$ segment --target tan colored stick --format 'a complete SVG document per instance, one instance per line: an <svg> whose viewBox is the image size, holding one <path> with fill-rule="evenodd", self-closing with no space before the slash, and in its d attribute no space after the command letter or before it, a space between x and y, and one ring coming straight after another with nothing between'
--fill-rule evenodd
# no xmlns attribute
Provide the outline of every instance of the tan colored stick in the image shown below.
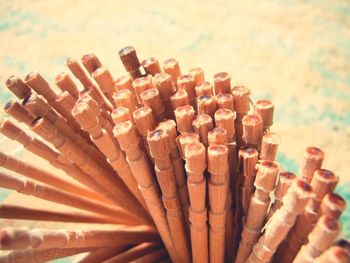
<svg viewBox="0 0 350 263"><path fill-rule="evenodd" d="M150 263L159 262L166 258L167 258L167 253L165 249L163 248L161 248L153 252L147 254L132 261L134 263Z"/></svg>
<svg viewBox="0 0 350 263"><path fill-rule="evenodd" d="M159 244L153 243L143 243L141 244L133 247L109 259L103 262L106 263L127 263L132 262L138 258L153 252L157 250L159 248Z"/></svg>
<svg viewBox="0 0 350 263"><path fill-rule="evenodd" d="M199 135L200 139L200 141L205 145L203 146L207 147L209 143L208 140L208 136L209 132L213 129L213 121L211 117L209 115L205 114L198 114L194 120L192 122L193 130Z"/></svg>
<svg viewBox="0 0 350 263"><path fill-rule="evenodd" d="M244 142L242 138L243 134L243 129L242 120L244 117L248 112L250 108L249 106L250 100L250 95L251 91L246 87L242 86L236 86L232 88L232 93L234 101L234 111L236 112L235 127L236 143L237 141L238 150L244 143Z"/></svg>
<svg viewBox="0 0 350 263"><path fill-rule="evenodd" d="M29 230L26 228L21 228L15 229L11 227L5 228L0 231L1 249L17 249L34 248L38 249L47 248L71 248L117 246L131 244L137 244L145 242L158 242L160 241L158 233L154 228L146 226L142 226L128 227L122 226L116 230L60 230L38 229Z"/></svg>
<svg viewBox="0 0 350 263"><path fill-rule="evenodd" d="M183 133L179 135L177 139L177 145L180 155L183 160L185 160L185 149L188 144L192 143L199 142L199 135L196 133Z"/></svg>
<svg viewBox="0 0 350 263"><path fill-rule="evenodd" d="M135 93L137 99L139 104L142 104L141 95L141 93L149 89L155 88L152 80L152 76L148 75L148 76L138 78L133 81L132 85L134 89Z"/></svg>
<svg viewBox="0 0 350 263"><path fill-rule="evenodd" d="M174 86L170 75L165 73L159 73L155 75L153 79L155 87L158 89L161 100L165 108L165 116L168 118L173 118L174 114L172 109L171 98L172 95L175 91L175 86Z"/></svg>
<svg viewBox="0 0 350 263"><path fill-rule="evenodd" d="M95 250L91 252L83 258L76 262L79 263L91 263L102 262L125 251L128 247L129 246L119 246L115 247L110 247L100 248Z"/></svg>
<svg viewBox="0 0 350 263"><path fill-rule="evenodd" d="M186 90L179 90L171 96L171 100L173 112L176 108L181 106L190 105L190 100L189 102L188 94Z"/></svg>
<svg viewBox="0 0 350 263"><path fill-rule="evenodd" d="M333 193L329 193L325 195L325 196L322 200L321 206L321 210L322 214L332 218L338 219L343 211L345 210L346 206L346 202L340 195Z"/></svg>
<svg viewBox="0 0 350 263"><path fill-rule="evenodd" d="M62 248L40 249L29 249L12 251L9 253L0 255L0 262L13 263L32 263L52 261L52 260L66 257L90 251L94 249L90 247L88 248Z"/></svg>
<svg viewBox="0 0 350 263"><path fill-rule="evenodd" d="M30 114L22 105L15 101L10 101L5 105L4 110L4 111L19 122L21 123L25 123L26 125L30 126L34 119Z"/></svg>
<svg viewBox="0 0 350 263"><path fill-rule="evenodd" d="M136 133L135 128L131 122L125 122L116 125L114 129L114 135L118 140L123 151L125 151L129 165L138 183L138 186L145 200L151 215L167 250L174 262L177 262L177 256L173 244L165 212L159 192L157 190L151 171L151 167L144 153L140 148L140 139Z"/></svg>
<svg viewBox="0 0 350 263"><path fill-rule="evenodd" d="M312 178L315 170L320 169L322 165L322 163L324 159L324 154L322 150L318 148L314 147L307 147L304 153L303 159L299 170L302 179L309 183L312 181Z"/></svg>
<svg viewBox="0 0 350 263"><path fill-rule="evenodd" d="M263 121L261 117L257 115L246 115L242 120L243 130L243 134L242 138L245 143L251 145L256 148L260 151L263 134Z"/></svg>
<svg viewBox="0 0 350 263"><path fill-rule="evenodd" d="M214 120L214 115L217 109L217 105L215 96L208 95L205 95L197 97L197 105L198 113L201 114L207 114L211 116Z"/></svg>
<svg viewBox="0 0 350 263"><path fill-rule="evenodd" d="M339 242L336 242L336 244L328 249L321 255L314 260L315 263L346 263L350 262L350 244L348 241L344 240L340 240Z"/></svg>
<svg viewBox="0 0 350 263"><path fill-rule="evenodd" d="M270 203L270 198L269 194L274 190L276 178L278 173L279 168L277 164L269 161L262 161L257 164L257 172L254 184L256 189L253 196L250 201L248 212L241 236L241 240L239 246L236 259L236 262L245 262L251 252L254 245L261 235L261 231L263 227L264 221L267 215L268 207Z"/></svg>
<svg viewBox="0 0 350 263"><path fill-rule="evenodd" d="M116 91L113 97L115 103L117 107L127 107L130 111L132 114L137 108L137 102L136 98L132 92L128 89L124 89Z"/></svg>
<svg viewBox="0 0 350 263"><path fill-rule="evenodd" d="M260 159L264 160L275 161L276 158L278 145L280 144L280 136L277 134L272 132L268 132L263 136L262 140L260 156Z"/></svg>
<svg viewBox="0 0 350 263"><path fill-rule="evenodd" d="M129 109L125 107L116 107L111 114L112 119L115 124L117 124L125 121L129 121L134 122L133 119L132 115Z"/></svg>
<svg viewBox="0 0 350 263"><path fill-rule="evenodd" d="M195 116L195 112L193 107L188 105L184 105L186 106L181 106L176 108L175 111L175 115L177 126L177 130L181 133L189 133L193 131L192 126L192 121L194 120Z"/></svg>
<svg viewBox="0 0 350 263"><path fill-rule="evenodd" d="M204 72L202 68L196 67L197 68L193 68L189 70L189 73L194 77L195 81L195 86L198 86L204 82L205 80Z"/></svg>
<svg viewBox="0 0 350 263"><path fill-rule="evenodd" d="M322 253L330 247L338 234L339 234L340 230L340 225L337 219L332 218L325 215L320 217L315 227L311 232L308 237L308 242L306 245L302 246L298 253L293 262L298 263L307 262L305 263L310 263L314 262L315 258L319 257Z"/></svg>
<svg viewBox="0 0 350 263"><path fill-rule="evenodd" d="M114 80L110 72L107 68L103 67L99 67L94 71L93 71L91 75L97 83L99 87L102 92L113 106L115 107L116 105L113 99L113 95L116 91Z"/></svg>
<svg viewBox="0 0 350 263"><path fill-rule="evenodd" d="M88 54L86 54L82 56L81 61L87 71L91 74L98 68L103 66L102 65L102 64L96 55L92 53Z"/></svg>
<svg viewBox="0 0 350 263"><path fill-rule="evenodd" d="M85 72L76 59L71 58L67 58L66 63L66 65L77 79L80 81L84 88L92 87L93 85L92 81L91 80L87 74Z"/></svg>
<svg viewBox="0 0 350 263"><path fill-rule="evenodd" d="M63 212L55 212L47 210L35 209L13 205L1 204L0 207L0 218L15 219L26 220L45 221L68 222L86 223L121 224L120 220L115 217L108 217L103 215L88 213L78 212L71 212L67 213Z"/></svg>
<svg viewBox="0 0 350 263"><path fill-rule="evenodd" d="M296 180L283 198L283 206L278 210L267 224L265 228L265 232L254 247L252 252L246 262L251 263L270 262L277 248L286 236L288 232L295 222L297 216L303 212L304 208L308 201L313 196L312 187L304 181Z"/></svg>
<svg viewBox="0 0 350 263"><path fill-rule="evenodd" d="M156 129L161 129L165 131L168 136L168 140L170 151L170 159L173 166L174 170L175 179L180 200L187 228L188 234L190 229L189 226L189 209L188 211L190 205L189 200L189 195L187 186L186 181L186 175L184 169L184 163L180 156L176 143L177 134L176 129L176 125L175 121L171 120L161 122Z"/></svg>
<svg viewBox="0 0 350 263"><path fill-rule="evenodd" d="M142 205L147 209L145 202L142 195L137 186L137 183L133 175L127 162L120 149L109 135L99 124L97 112L99 111L97 104L90 103L90 105L83 103L77 103L73 110L73 114L76 119L83 129L89 132L93 141L100 150L102 151L113 168L118 174L121 179L131 192ZM141 213L146 211L137 212L138 216L147 219L147 217L142 217ZM137 205L133 209L138 209Z"/></svg>
<svg viewBox="0 0 350 263"><path fill-rule="evenodd" d="M190 103L190 105L196 108L196 100L195 83L195 79L192 75L188 74L186 74L184 75L178 76L177 81L177 86L179 90L186 90L187 94L188 92L188 96Z"/></svg>
<svg viewBox="0 0 350 263"><path fill-rule="evenodd" d="M282 257L283 254L283 262L287 262L287 260L293 260L296 255L306 240L307 242L307 237L310 232L313 228L320 215L320 208L321 202L324 196L328 193L332 192L338 182L339 178L332 172L328 170L322 169L317 169L314 173L311 183L312 188L314 189L315 195L309 202L306 207L304 213L299 216L298 217L295 225L290 232L284 245L279 252Z"/></svg>
<svg viewBox="0 0 350 263"><path fill-rule="evenodd" d="M190 255L189 242L187 237L183 214L181 208L176 186L176 185L173 167L169 158L170 150L168 142L168 136L165 131L158 129L148 134L147 139L149 146L151 155L155 162L155 169L158 182L161 189L164 206L167 212L167 217L176 252L180 262L191 262Z"/></svg>
<svg viewBox="0 0 350 263"><path fill-rule="evenodd" d="M163 68L164 72L170 75L172 79L174 86L177 88L178 83L177 82L178 77L180 77L181 73L180 67L178 62L176 59L172 58L165 60L163 64Z"/></svg>
<svg viewBox="0 0 350 263"><path fill-rule="evenodd" d="M162 70L158 61L158 60L152 57L151 57L142 61L142 66L145 70L146 74L151 74L149 75L155 76L157 74L162 72Z"/></svg>
<svg viewBox="0 0 350 263"><path fill-rule="evenodd" d="M135 95L135 92L132 83L133 82L129 76L125 75L120 77L115 80L115 86L117 90L121 90L126 89L131 90L129 91Z"/></svg>
<svg viewBox="0 0 350 263"><path fill-rule="evenodd" d="M21 129L8 120L3 120L0 125L0 132L9 138L15 140L23 145L25 149L30 151L40 157L46 160L53 166L58 169L63 170L65 173L84 185L98 193L104 196L104 202L110 199L110 194L106 193L103 187L102 187L91 178L91 176L82 171L79 167L72 163L66 158L53 150L43 142L32 136L26 133Z"/></svg>
<svg viewBox="0 0 350 263"><path fill-rule="evenodd" d="M209 213L209 252L210 262L224 262L225 252L225 228L226 210L227 188L228 190L227 183L228 161L228 150L226 146L222 145L210 145L207 150L208 160L208 169L210 176L208 181L209 199L209 204L210 208Z"/></svg>
<svg viewBox="0 0 350 263"><path fill-rule="evenodd" d="M62 136L53 125L43 119L39 119L34 122L31 128L33 131L44 139L50 142L67 158L71 160L85 172L91 176L113 196L115 201L118 205L127 209L136 209L140 208L140 205L123 183L119 177L111 173L89 158L90 157L69 140ZM141 214L141 219L144 215L141 210L136 210L132 213Z"/></svg>
<svg viewBox="0 0 350 263"><path fill-rule="evenodd" d="M78 88L73 81L70 76L66 73L63 72L61 73L55 77L55 83L61 90L62 91L67 91L76 99L78 99L79 95L79 91Z"/></svg>
<svg viewBox="0 0 350 263"><path fill-rule="evenodd" d="M204 82L199 85L196 85L195 89L197 97L206 95L210 95L212 96L214 95L213 88L212 84L209 82Z"/></svg>
<svg viewBox="0 0 350 263"><path fill-rule="evenodd" d="M159 92L157 88L152 88L142 92L140 95L143 105L152 109L152 112L156 120L159 121L163 120L165 117L165 108L161 100L161 98Z"/></svg>
<svg viewBox="0 0 350 263"><path fill-rule="evenodd" d="M223 144L227 143L227 132L224 128L216 127L210 131L208 132L208 136L207 140L209 145L218 144Z"/></svg>
<svg viewBox="0 0 350 263"><path fill-rule="evenodd" d="M121 223L128 224L134 224L140 223L140 219L135 217L131 214L121 209L111 205L99 202L69 193L31 180L27 180L23 178L20 178L6 174L0 172L0 186L9 189L15 190L20 193L37 197L46 200L54 202L89 211L103 215L113 217L118 217Z"/></svg>
<svg viewBox="0 0 350 263"><path fill-rule="evenodd" d="M136 53L136 51L133 47L129 46L128 46L126 47L125 47L119 51L119 56L126 70L129 74L132 79L134 80L141 77L145 76L145 73L143 68L142 68Z"/></svg>
<svg viewBox="0 0 350 263"><path fill-rule="evenodd" d="M282 206L282 199L283 197L296 179L296 175L295 174L291 172L283 171L284 172L280 172L275 192L275 202L271 205L269 213L267 219L270 219L275 212Z"/></svg>
<svg viewBox="0 0 350 263"><path fill-rule="evenodd" d="M214 75L214 87L215 95L217 95L223 93L230 94L231 92L231 77L229 73L225 72L219 72Z"/></svg>
<svg viewBox="0 0 350 263"><path fill-rule="evenodd" d="M268 131L270 127L273 123L273 120L274 106L272 102L268 100L258 100L254 105L254 114L257 115L261 117L263 121L263 126L264 132Z"/></svg>
<svg viewBox="0 0 350 263"><path fill-rule="evenodd" d="M206 197L206 180L203 175L206 168L206 154L204 144L198 143L191 143L185 148L186 170L188 177L187 183L189 191L190 201L191 205L189 210L190 214L191 230L192 258L193 263L204 263L209 262L208 251L208 231L207 220Z"/></svg>
<svg viewBox="0 0 350 263"><path fill-rule="evenodd" d="M220 109L228 109L234 112L234 102L232 94L226 93L221 93L217 95L216 94L217 108Z"/></svg>
<svg viewBox="0 0 350 263"><path fill-rule="evenodd" d="M24 99L26 97L31 93L31 88L20 78L16 76L12 75L6 80L5 84L7 87L14 95L20 99Z"/></svg>
<svg viewBox="0 0 350 263"><path fill-rule="evenodd" d="M100 195L86 188L61 178L52 173L48 172L43 169L26 162L20 160L12 156L6 154L0 151L0 167L10 170L23 175L27 177L44 183L49 185L53 187L59 188L65 191L70 192L74 194L82 196L89 199L95 199L101 201L105 201L105 199L100 197Z"/></svg>

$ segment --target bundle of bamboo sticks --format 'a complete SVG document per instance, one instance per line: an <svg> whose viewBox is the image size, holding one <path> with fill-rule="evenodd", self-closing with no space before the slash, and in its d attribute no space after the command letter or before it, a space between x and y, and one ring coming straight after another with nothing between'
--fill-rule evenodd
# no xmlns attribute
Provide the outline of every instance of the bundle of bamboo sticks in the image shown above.
<svg viewBox="0 0 350 263"><path fill-rule="evenodd" d="M30 204L0 206L0 218L98 224L114 224L113 228L101 230L4 228L0 233L1 249L10 251L0 254L0 262L41 262L86 252L80 262L314 262L350 262L350 244L345 239L334 242L340 231L339 218L346 205L344 199L333 192L339 180L333 172L322 167L324 153L316 147L307 147L301 164L299 176L284 170L276 161L277 149L280 142L280 136L272 131L274 104L266 99L252 103L249 89L243 86L232 86L230 73L224 72L215 74L212 83L205 80L204 71L200 68L194 68L184 73L176 59L167 59L161 67L157 59L149 58L140 63L134 48L129 46L119 50L119 56L128 74L115 79L95 54L83 55L80 63L71 57L65 62L77 82L68 73L61 73L54 80L58 89L53 87L37 72L31 72L23 79L10 75L5 84L21 101L9 101L4 109L12 118L28 127L20 126L10 119L4 119L0 126L0 132L64 173L75 181L58 176L52 171L8 155L3 148L0 154L0 166L23 176L17 176L0 172L0 186L27 195L76 208L75 213L32 208Z"/></svg>

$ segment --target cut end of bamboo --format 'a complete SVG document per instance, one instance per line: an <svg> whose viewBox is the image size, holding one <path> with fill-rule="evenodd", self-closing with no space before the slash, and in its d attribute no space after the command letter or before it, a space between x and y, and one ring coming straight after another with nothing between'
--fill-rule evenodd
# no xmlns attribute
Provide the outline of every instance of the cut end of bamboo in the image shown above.
<svg viewBox="0 0 350 263"><path fill-rule="evenodd" d="M135 48L131 47L132 46L128 46L123 48L119 51L119 56L125 68L128 72L133 72L138 69L141 65L137 56Z"/></svg>
<svg viewBox="0 0 350 263"><path fill-rule="evenodd" d="M10 91L16 95L19 99L23 99L31 93L31 88L20 78L13 75L12 75L6 80L5 84Z"/></svg>
<svg viewBox="0 0 350 263"><path fill-rule="evenodd" d="M343 211L345 210L346 206L346 202L341 196L334 193L327 193L322 200L321 206L321 210L323 214L327 215L334 218L339 218Z"/></svg>

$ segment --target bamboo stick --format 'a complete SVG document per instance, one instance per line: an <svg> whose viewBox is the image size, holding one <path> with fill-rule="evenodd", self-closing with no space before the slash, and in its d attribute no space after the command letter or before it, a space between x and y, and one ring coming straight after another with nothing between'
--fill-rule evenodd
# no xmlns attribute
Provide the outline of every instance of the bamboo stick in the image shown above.
<svg viewBox="0 0 350 263"><path fill-rule="evenodd" d="M208 95L212 96L214 95L213 88L212 84L210 82L206 82L206 81L200 84L195 86L196 95L197 97L202 96Z"/></svg>
<svg viewBox="0 0 350 263"><path fill-rule="evenodd" d="M129 74L132 80L142 77L145 75L144 69L142 67L137 56L136 51L133 47L129 46L122 48L119 52L119 56L126 70Z"/></svg>
<svg viewBox="0 0 350 263"><path fill-rule="evenodd" d="M102 262L125 251L129 246L118 246L116 247L110 247L100 248L95 250L91 252L83 258L76 262L79 263L91 263Z"/></svg>
<svg viewBox="0 0 350 263"><path fill-rule="evenodd" d="M19 103L15 101L9 101L9 102L5 104L4 111L19 122L28 125L29 127L34 120L34 119L26 109Z"/></svg>
<svg viewBox="0 0 350 263"><path fill-rule="evenodd" d="M196 109L196 101L195 82L195 78L190 74L185 74L177 77L177 86L179 90L185 90L187 91L190 104L190 105Z"/></svg>
<svg viewBox="0 0 350 263"><path fill-rule="evenodd" d="M55 84L60 88L63 93L63 91L67 91L76 99L78 99L79 95L79 91L78 88L71 78L67 73L63 72L61 73L55 77Z"/></svg>
<svg viewBox="0 0 350 263"><path fill-rule="evenodd" d="M5 84L10 91L17 97L20 99L24 99L26 97L32 92L30 87L20 78L16 76L12 75L6 80Z"/></svg>
<svg viewBox="0 0 350 263"><path fill-rule="evenodd" d="M229 73L225 72L219 72L214 75L214 87L215 95L217 95L223 93L230 94L231 92L231 77Z"/></svg>
<svg viewBox="0 0 350 263"><path fill-rule="evenodd" d="M153 243L143 243L141 244L133 247L109 259L103 262L106 263L127 263L132 262L138 258L153 252L157 250L159 248L159 244Z"/></svg>
<svg viewBox="0 0 350 263"><path fill-rule="evenodd" d="M165 73L159 73L154 76L153 81L156 88L158 89L161 100L165 108L165 117L168 118L173 118L174 116L173 109L172 111L171 97L175 91L175 86L174 86L170 75Z"/></svg>
<svg viewBox="0 0 350 263"><path fill-rule="evenodd" d="M171 76L173 83L177 90L178 85L177 80L179 76L180 78L181 72L179 64L179 63L176 59L172 58L165 60L162 66L163 67L163 71Z"/></svg>
<svg viewBox="0 0 350 263"><path fill-rule="evenodd" d="M195 82L195 86L199 86L201 84L205 81L205 78L203 69L199 67L197 67L190 69L189 72L194 78Z"/></svg>
<svg viewBox="0 0 350 263"><path fill-rule="evenodd" d="M141 65L145 70L146 74L151 74L149 75L155 76L157 74L162 72L162 70L158 61L158 60L152 57L151 57L142 61Z"/></svg>

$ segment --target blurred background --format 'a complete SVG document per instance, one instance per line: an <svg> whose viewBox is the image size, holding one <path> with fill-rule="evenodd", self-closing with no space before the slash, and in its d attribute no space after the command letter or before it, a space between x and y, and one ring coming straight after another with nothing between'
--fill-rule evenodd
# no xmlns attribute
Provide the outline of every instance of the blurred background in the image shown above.
<svg viewBox="0 0 350 263"><path fill-rule="evenodd" d="M282 142L279 148L278 160L285 169L296 172L306 146L318 146L326 152L324 167L333 171L341 178L337 191L350 201L350 177L349 173L350 141L350 6L349 0L245 1L188 1L184 0L140 1L68 1L0 1L0 94L1 106L13 97L4 84L6 78L12 74L24 77L30 70L37 70L51 82L62 71L68 71L64 64L67 57L81 58L86 53L95 53L115 77L124 75L125 71L118 57L118 50L127 45L136 47L140 60L152 55L161 62L172 57L178 59L182 72L198 66L205 70L206 80L211 81L215 72L226 71L231 73L233 85L245 85L251 89L254 101L261 98L273 100L275 107L275 123L272 130L281 134ZM16 144L8 141L2 136L0 140L0 149L25 159L33 158ZM350 237L350 214L349 208L342 218L344 234ZM0 190L1 199L11 200L10 192ZM0 115L5 115L2 109Z"/></svg>

